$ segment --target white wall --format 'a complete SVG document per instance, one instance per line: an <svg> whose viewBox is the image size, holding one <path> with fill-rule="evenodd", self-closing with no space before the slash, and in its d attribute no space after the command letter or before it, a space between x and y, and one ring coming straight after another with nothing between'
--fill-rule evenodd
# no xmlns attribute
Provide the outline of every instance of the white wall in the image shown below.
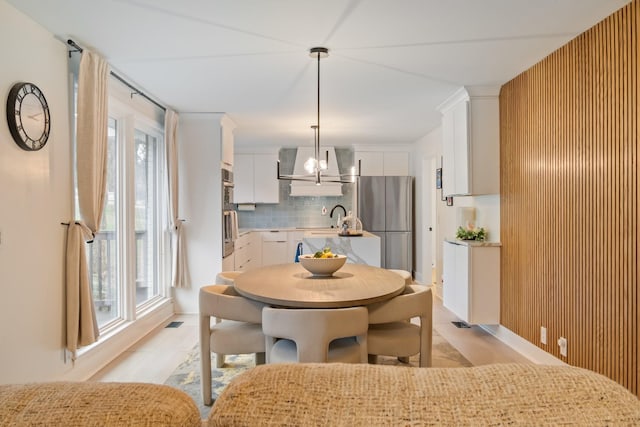
<svg viewBox="0 0 640 427"><path fill-rule="evenodd" d="M189 289L174 289L175 309L177 313L198 313L198 293L200 287L215 283L215 276L222 268L222 205L221 182L221 114L207 113L182 113L179 119L179 152L180 196L179 217L186 220L184 225Z"/></svg>
<svg viewBox="0 0 640 427"><path fill-rule="evenodd" d="M455 239L455 234L458 226L456 216L456 207L476 207L476 226L487 228L489 241L500 242L500 195L454 197L454 206L447 206L445 202L441 200L441 190L433 191L435 184L434 180L436 167L440 167L440 158L442 154L442 141L441 128L438 127L415 143L416 154L413 161L416 177L416 248L417 256L416 279L422 283L431 283L430 272L430 258L435 259L435 271L436 275L434 293L441 296L442 282L442 242L446 239ZM431 203L435 203L435 219L427 210L434 207ZM435 231L428 234L429 221ZM431 159L431 170L424 171L428 164ZM428 247L432 243L433 251Z"/></svg>
<svg viewBox="0 0 640 427"><path fill-rule="evenodd" d="M109 334L101 336L98 343L80 350L75 364L65 357L65 310L64 273L66 229L61 223L73 220L72 148L70 128L69 83L68 57L66 44L4 1L0 0L0 39L6 40L0 47L2 62L0 69L0 228L0 286L2 290L0 301L0 383L64 380L85 380L126 349L173 314L173 306L168 302L138 318L135 322L127 322ZM13 141L6 123L6 98L13 83L27 80L41 87L51 111L51 133L47 145L38 152L23 151Z"/></svg>
<svg viewBox="0 0 640 427"><path fill-rule="evenodd" d="M72 203L71 152L69 122L67 50L64 44L57 40L48 32L5 2L0 0L0 55L2 59L0 71L0 284L2 295L0 299L0 383L35 381L61 378L72 366L64 362L63 266L66 229L59 223L72 220ZM51 111L51 133L47 145L38 152L28 152L21 149L14 143L6 123L6 98L13 83L27 80L37 85L44 93Z"/></svg>
<svg viewBox="0 0 640 427"><path fill-rule="evenodd" d="M433 216L434 208L434 203L438 206L442 204L439 200L439 190L435 192L435 166L439 165L442 151L441 130L437 128L415 143L415 154L412 158L415 177L415 196L416 260L416 280L421 283L427 284L431 283L432 260L438 257L438 252L433 253L433 241L439 239L438 215ZM431 226L432 231L428 231Z"/></svg>
<svg viewBox="0 0 640 427"><path fill-rule="evenodd" d="M454 206L447 209L452 213L446 215L445 238L450 239L455 239L455 234L459 224L456 223L456 208L461 207L474 207L475 211L476 219L475 223L476 227L482 227L486 229L488 233L487 241L500 242L500 199L499 195L484 195L482 196L474 196L454 197Z"/></svg>

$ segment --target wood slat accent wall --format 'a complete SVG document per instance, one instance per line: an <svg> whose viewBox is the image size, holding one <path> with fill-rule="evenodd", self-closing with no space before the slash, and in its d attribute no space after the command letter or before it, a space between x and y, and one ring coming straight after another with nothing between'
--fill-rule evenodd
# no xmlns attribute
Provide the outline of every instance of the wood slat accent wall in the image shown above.
<svg viewBox="0 0 640 427"><path fill-rule="evenodd" d="M501 279L501 324L537 346L572 365L583 367L606 375L638 394L639 317L638 260L639 217L638 126L640 119L638 88L640 69L638 65L640 0L635 1L581 35L502 87L500 98L501 146L501 236L502 240ZM560 357L557 339L562 336L568 339L568 357ZM548 345L540 344L540 326L548 328Z"/></svg>

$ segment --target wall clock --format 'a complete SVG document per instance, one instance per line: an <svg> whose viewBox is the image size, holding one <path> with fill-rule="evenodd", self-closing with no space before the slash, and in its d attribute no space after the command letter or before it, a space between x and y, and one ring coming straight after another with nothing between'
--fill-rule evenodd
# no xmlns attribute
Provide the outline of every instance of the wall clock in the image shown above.
<svg viewBox="0 0 640 427"><path fill-rule="evenodd" d="M8 125L12 136L19 147L28 151L33 151L40 150L47 142L50 131L50 113L48 105L43 93L34 83L22 82L14 85L11 89L8 96L6 109Z"/></svg>

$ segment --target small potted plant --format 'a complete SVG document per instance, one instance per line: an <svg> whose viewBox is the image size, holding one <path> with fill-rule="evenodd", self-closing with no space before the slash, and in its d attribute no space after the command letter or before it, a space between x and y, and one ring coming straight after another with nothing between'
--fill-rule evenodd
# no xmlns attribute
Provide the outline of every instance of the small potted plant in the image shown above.
<svg viewBox="0 0 640 427"><path fill-rule="evenodd" d="M461 226L457 228L456 237L459 240L465 240L484 241L487 237L487 233L485 229L481 227L482 228L476 228L472 225L466 228Z"/></svg>

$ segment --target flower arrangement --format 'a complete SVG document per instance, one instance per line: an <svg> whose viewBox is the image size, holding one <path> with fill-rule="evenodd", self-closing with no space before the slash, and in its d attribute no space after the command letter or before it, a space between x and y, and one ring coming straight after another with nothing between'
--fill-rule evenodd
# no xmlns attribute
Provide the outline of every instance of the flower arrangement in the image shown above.
<svg viewBox="0 0 640 427"><path fill-rule="evenodd" d="M487 237L487 233L485 229L481 227L482 228L477 228L470 226L466 228L459 226L456 232L456 238L460 240L469 240L484 241Z"/></svg>

